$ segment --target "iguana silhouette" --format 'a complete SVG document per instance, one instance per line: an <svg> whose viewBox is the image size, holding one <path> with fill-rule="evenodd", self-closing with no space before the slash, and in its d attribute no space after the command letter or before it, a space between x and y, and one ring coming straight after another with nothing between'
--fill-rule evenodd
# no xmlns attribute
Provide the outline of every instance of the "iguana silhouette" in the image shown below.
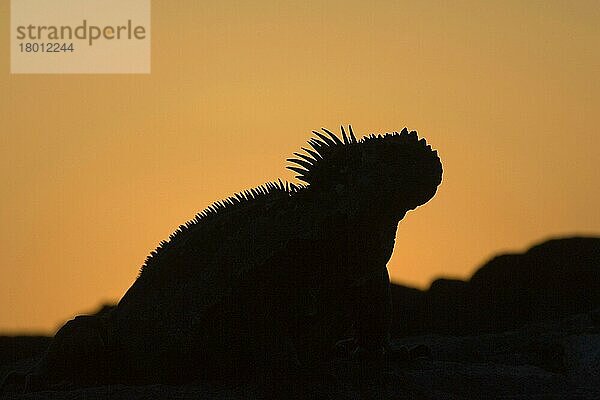
<svg viewBox="0 0 600 400"><path fill-rule="evenodd" d="M270 182L213 204L178 229L148 256L137 279L112 311L103 316L80 316L66 323L57 333L50 347L32 377L45 382L71 381L80 384L119 381L131 383L188 381L204 374L242 373L248 369L308 367L327 357L336 342L351 334L358 348L368 352L382 353L387 345L391 314L390 283L386 265L392 254L397 226L406 213L431 199L441 182L442 166L437 154L414 130L372 135L357 140L350 126L348 136L342 126L340 138L327 129L314 133L303 153L296 153L289 166L305 184Z"/></svg>

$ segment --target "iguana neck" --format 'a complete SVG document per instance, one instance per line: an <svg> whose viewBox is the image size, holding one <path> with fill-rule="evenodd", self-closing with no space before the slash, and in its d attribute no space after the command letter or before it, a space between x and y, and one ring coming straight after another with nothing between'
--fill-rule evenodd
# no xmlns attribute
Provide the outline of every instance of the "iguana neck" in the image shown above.
<svg viewBox="0 0 600 400"><path fill-rule="evenodd" d="M395 229L400 221L406 215L406 210L397 210L393 207L384 205L379 199L359 199L349 196L345 193L334 190L318 190L321 188L313 188L309 186L306 190L306 195L310 202L322 212L326 210L327 213L345 216L347 219L371 226L375 228L392 227Z"/></svg>

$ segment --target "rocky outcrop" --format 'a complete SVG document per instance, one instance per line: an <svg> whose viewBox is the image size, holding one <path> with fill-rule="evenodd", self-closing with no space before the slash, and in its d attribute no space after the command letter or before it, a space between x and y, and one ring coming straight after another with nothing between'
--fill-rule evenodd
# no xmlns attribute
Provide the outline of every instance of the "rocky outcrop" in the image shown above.
<svg viewBox="0 0 600 400"><path fill-rule="evenodd" d="M574 314L588 312L600 307L600 238L573 237L548 241L533 247L523 254L506 254L495 257L483 266L467 281L440 279L433 282L427 292L396 285L392 288L394 308L394 323L393 332L396 336L419 335L429 333L452 335L462 335L486 332L499 332L518 328L528 323L560 319Z"/></svg>

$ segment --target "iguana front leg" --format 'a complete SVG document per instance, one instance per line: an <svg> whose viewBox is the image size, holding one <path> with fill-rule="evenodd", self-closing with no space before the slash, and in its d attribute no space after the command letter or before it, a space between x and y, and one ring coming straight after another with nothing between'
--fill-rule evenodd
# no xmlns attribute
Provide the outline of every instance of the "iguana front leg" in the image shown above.
<svg viewBox="0 0 600 400"><path fill-rule="evenodd" d="M385 360L405 362L420 358L431 358L431 349L422 345L409 348L402 346L393 346L391 341L390 332L392 313L391 286L388 272L386 268L382 268L379 273L373 275L356 287L355 294L357 302L355 324L355 345L354 356L379 363Z"/></svg>
<svg viewBox="0 0 600 400"><path fill-rule="evenodd" d="M354 322L356 343L358 347L366 350L372 353L382 355L388 347L390 339L389 335L391 324L392 306L389 274L385 265L382 269L361 281L354 291L356 309Z"/></svg>

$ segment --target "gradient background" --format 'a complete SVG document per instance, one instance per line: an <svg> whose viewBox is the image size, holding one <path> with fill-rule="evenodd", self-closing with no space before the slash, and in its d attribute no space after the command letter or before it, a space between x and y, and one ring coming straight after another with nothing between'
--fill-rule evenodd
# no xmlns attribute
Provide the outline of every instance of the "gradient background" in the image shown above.
<svg viewBox="0 0 600 400"><path fill-rule="evenodd" d="M407 126L425 136L440 152L446 173L438 195L427 205L408 214L399 227L396 247L389 268L394 280L423 287L439 275L466 277L495 252L523 249L550 236L600 233L599 142L600 72L600 1L458 1L452 2L346 1L308 2L254 1L152 1L152 73L148 75L9 75L9 0L0 1L0 166L0 330L7 332L50 332L73 314L93 310L102 301L116 301L133 282L146 255L179 225L217 199L279 177L293 180L293 174L284 169L285 159L304 145L312 129L351 123L359 134L397 130Z"/></svg>

